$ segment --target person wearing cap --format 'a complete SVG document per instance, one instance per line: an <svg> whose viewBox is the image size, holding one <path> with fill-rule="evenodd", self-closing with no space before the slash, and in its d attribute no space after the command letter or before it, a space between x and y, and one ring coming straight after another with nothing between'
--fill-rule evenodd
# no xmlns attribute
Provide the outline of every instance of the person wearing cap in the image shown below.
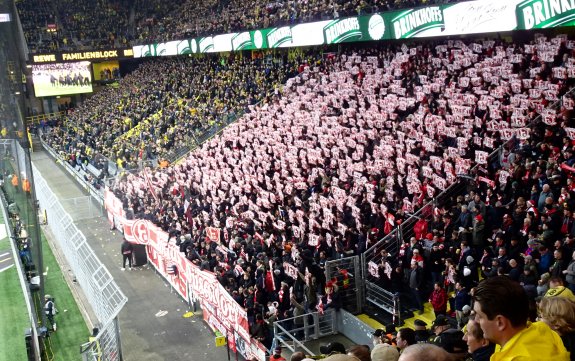
<svg viewBox="0 0 575 361"><path fill-rule="evenodd" d="M524 288L504 275L484 280L477 286L473 295L474 303L475 319L479 324L487 340L496 344L495 353L491 356L490 361L517 360L560 361L569 361L569 355L558 334L554 332L543 322L528 323L530 311L528 298Z"/></svg>
<svg viewBox="0 0 575 361"><path fill-rule="evenodd" d="M283 349L279 346L277 347L275 347L273 354L270 356L269 361L286 361L286 359L285 358L281 356L282 350Z"/></svg>
<svg viewBox="0 0 575 361"><path fill-rule="evenodd" d="M55 322L54 317L57 313L58 312L55 305L54 300L51 295L47 294L46 294L44 298L45 302L44 307L44 311L47 318L53 331L56 331L57 327Z"/></svg>
<svg viewBox="0 0 575 361"><path fill-rule="evenodd" d="M392 346L389 342L389 340L386 335L385 330L381 329L376 329L372 335L373 337L373 343L374 347L371 352L371 361L396 361L399 357L399 352L396 347Z"/></svg>
<svg viewBox="0 0 575 361"><path fill-rule="evenodd" d="M441 347L450 353L458 354L463 353L466 351L463 340L463 332L455 328L450 325L449 320L446 316L438 316L435 320L432 326L435 336L432 340L432 343L437 345Z"/></svg>
<svg viewBox="0 0 575 361"><path fill-rule="evenodd" d="M416 319L414 322L415 338L416 343L427 343L429 340L430 336L430 332L427 328L427 323L424 321L420 319Z"/></svg>

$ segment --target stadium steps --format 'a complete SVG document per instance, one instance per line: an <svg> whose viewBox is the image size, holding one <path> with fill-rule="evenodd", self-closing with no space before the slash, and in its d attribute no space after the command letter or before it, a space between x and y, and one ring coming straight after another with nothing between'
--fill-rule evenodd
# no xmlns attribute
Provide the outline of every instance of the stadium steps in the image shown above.
<svg viewBox="0 0 575 361"><path fill-rule="evenodd" d="M414 322L418 319L422 320L427 323L429 328L435 319L435 315L433 311L432 305L429 303L425 303L424 308L424 312L420 316L419 312L407 312L408 318L402 318L402 325L396 325L397 329L405 327L409 328L414 329ZM356 317L366 324L375 329L381 328L386 330L386 324L382 323L384 320L374 315L365 314L361 314ZM449 305L448 308L449 311Z"/></svg>

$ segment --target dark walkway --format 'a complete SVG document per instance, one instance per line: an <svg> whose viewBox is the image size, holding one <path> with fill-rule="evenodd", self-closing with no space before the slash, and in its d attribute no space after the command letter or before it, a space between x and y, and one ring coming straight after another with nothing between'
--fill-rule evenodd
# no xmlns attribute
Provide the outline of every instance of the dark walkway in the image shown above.
<svg viewBox="0 0 575 361"><path fill-rule="evenodd" d="M75 222L78 228L82 231L101 262L107 267L117 283L129 300L119 316L124 361L177 361L181 360L202 361L221 361L228 360L225 347L216 348L214 335L202 318L200 311L190 318L182 318L188 310L187 305L155 271L149 266L134 267L132 271L122 271L120 250L121 236L117 231L109 231L108 219L94 211L95 217L80 220ZM67 199L86 196L81 187L44 152L33 152L32 157L33 162L72 217L86 209L76 209L72 202L62 202Z"/></svg>

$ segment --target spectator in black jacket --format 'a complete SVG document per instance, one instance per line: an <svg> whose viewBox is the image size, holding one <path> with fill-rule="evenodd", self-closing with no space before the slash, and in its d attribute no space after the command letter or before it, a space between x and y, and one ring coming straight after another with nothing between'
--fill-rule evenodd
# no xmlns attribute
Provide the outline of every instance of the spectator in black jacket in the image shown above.
<svg viewBox="0 0 575 361"><path fill-rule="evenodd" d="M422 298L424 281L423 274L423 270L416 261L411 261L411 269L409 275L409 285L414 302L416 307L419 311L421 315L424 311L423 296Z"/></svg>

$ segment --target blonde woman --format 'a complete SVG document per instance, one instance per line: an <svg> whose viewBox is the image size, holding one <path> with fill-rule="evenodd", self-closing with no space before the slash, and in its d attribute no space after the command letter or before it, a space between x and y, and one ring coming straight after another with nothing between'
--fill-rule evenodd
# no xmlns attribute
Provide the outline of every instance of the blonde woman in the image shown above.
<svg viewBox="0 0 575 361"><path fill-rule="evenodd" d="M566 349L571 353L570 357L571 361L575 361L575 303L569 299L564 297L544 297L539 304L539 319L549 325L551 329L558 333L562 340Z"/></svg>

